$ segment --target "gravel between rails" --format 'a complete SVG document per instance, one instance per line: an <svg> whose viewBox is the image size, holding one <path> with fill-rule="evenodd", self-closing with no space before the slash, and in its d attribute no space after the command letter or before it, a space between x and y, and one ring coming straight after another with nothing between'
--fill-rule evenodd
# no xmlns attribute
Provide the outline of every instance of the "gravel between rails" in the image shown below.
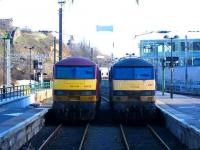
<svg viewBox="0 0 200 150"><path fill-rule="evenodd" d="M115 125L107 126L109 125L104 126L100 125L90 125L90 127L88 131L87 139L83 147L84 150L125 150L125 149L121 133L119 126Z"/></svg>
<svg viewBox="0 0 200 150"><path fill-rule="evenodd" d="M50 150L77 150L79 146L82 136L82 135L84 131L84 127L83 126L77 127L79 126L71 127L67 127L65 126L61 128L56 135L56 136L52 138L47 146L47 149Z"/></svg>
<svg viewBox="0 0 200 150"><path fill-rule="evenodd" d="M163 150L163 147L159 144L158 143L155 139L154 135L151 132L147 127L124 127L124 129L127 139L130 149L139 150L146 150L144 149L153 150Z"/></svg>

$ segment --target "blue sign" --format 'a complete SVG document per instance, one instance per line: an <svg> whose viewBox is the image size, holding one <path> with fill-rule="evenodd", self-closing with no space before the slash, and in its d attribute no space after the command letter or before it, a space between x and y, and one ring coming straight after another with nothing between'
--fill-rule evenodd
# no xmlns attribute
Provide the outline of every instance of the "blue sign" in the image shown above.
<svg viewBox="0 0 200 150"><path fill-rule="evenodd" d="M106 26L102 25L96 25L96 30L97 32L102 31L106 31L113 32L113 26L111 25Z"/></svg>

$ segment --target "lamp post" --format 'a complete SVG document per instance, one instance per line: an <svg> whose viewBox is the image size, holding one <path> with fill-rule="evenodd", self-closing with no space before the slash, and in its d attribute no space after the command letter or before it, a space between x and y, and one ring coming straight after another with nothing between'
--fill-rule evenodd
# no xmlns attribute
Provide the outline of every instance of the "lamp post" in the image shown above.
<svg viewBox="0 0 200 150"><path fill-rule="evenodd" d="M171 48L170 63L170 71L171 75L170 84L170 98L173 99L173 75L174 65L173 54L172 56L173 50L173 42L172 44L173 39L175 39L180 38L176 35L172 37L167 36L169 35L165 35L164 38L166 39L170 39Z"/></svg>
<svg viewBox="0 0 200 150"><path fill-rule="evenodd" d="M6 81L5 75L6 69L6 44L5 40L7 39L6 36L2 36L2 38L4 41L4 53L3 58L4 56L3 61L3 99L6 98L6 94L5 96L6 90L6 85L5 87Z"/></svg>
<svg viewBox="0 0 200 150"><path fill-rule="evenodd" d="M186 90L188 87L188 53L189 47L188 42L187 35L185 35L185 63L184 61L185 65L185 80Z"/></svg>
<svg viewBox="0 0 200 150"><path fill-rule="evenodd" d="M73 40L74 40L74 36L70 34L69 36L69 34L65 34L61 33L61 34L59 32L55 31L52 32L53 38L53 44L54 58L54 65L57 61L57 47L56 49L57 45L56 47L57 43L57 37L60 35L67 36L69 37L69 39L67 45L70 45ZM60 44L59 47L60 45L59 50L59 54L58 58L59 56L59 61L62 60L62 42L61 43L60 40L58 44ZM62 36L58 38L62 40L62 37ZM60 50L61 47L61 52ZM62 33L62 30L61 31Z"/></svg>
<svg viewBox="0 0 200 150"><path fill-rule="evenodd" d="M29 74L30 72L29 80L30 78L30 83L29 83L31 87L31 69L32 71L31 67L32 61L32 57L31 52L32 54L32 49L34 49L34 46L28 47L26 46L23 48L28 49L29 49L30 59Z"/></svg>
<svg viewBox="0 0 200 150"><path fill-rule="evenodd" d="M9 72L10 66L10 39L12 38L10 34L11 33L7 33L1 37L4 41L4 53L3 68L3 73L4 71L3 76L3 84L9 86L10 84L10 79L11 81L10 76L10 70ZM6 77L5 75L6 73Z"/></svg>
<svg viewBox="0 0 200 150"><path fill-rule="evenodd" d="M56 37L54 35L53 39L53 43L54 55L54 64L56 64Z"/></svg>
<svg viewBox="0 0 200 150"><path fill-rule="evenodd" d="M6 39L6 36L2 37L2 38L4 41L4 54L3 58L4 56L3 61L3 88L5 91L6 79L5 75L6 73L6 41L5 43ZM3 93L5 93L4 91Z"/></svg>
<svg viewBox="0 0 200 150"><path fill-rule="evenodd" d="M93 61L93 56L94 58L93 54L94 56L93 52L94 54L93 48L91 48L91 54L90 58L91 56L91 61Z"/></svg>
<svg viewBox="0 0 200 150"><path fill-rule="evenodd" d="M164 96L165 88L165 66L166 68L165 60L166 62L165 57L165 46L163 42L162 49L163 56L162 61L162 96Z"/></svg>
<svg viewBox="0 0 200 150"><path fill-rule="evenodd" d="M56 62L56 43L57 45L56 40L56 36L57 32L55 31L52 32L53 40L53 44L54 58L54 65Z"/></svg>
<svg viewBox="0 0 200 150"><path fill-rule="evenodd" d="M58 0L58 4L60 5L59 10L59 61L63 60L62 59L62 8L66 1L67 0Z"/></svg>
<svg viewBox="0 0 200 150"><path fill-rule="evenodd" d="M0 37L4 40L4 52L3 67L3 98L5 98L6 94L5 96L6 90L6 85L9 86L10 86L11 82L11 76L10 67L11 69L10 62L10 39L12 38L9 32Z"/></svg>
<svg viewBox="0 0 200 150"><path fill-rule="evenodd" d="M153 47L154 60L153 64L155 68L155 74L156 84L156 88L157 90L158 76L158 56L159 58L158 52L158 48L159 44L157 43L155 43L152 45Z"/></svg>

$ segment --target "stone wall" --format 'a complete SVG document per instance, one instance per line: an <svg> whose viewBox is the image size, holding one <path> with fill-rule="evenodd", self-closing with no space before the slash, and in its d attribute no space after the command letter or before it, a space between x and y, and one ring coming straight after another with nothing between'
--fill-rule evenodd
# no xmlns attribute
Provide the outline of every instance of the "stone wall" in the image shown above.
<svg viewBox="0 0 200 150"><path fill-rule="evenodd" d="M17 150L30 140L33 136L37 134L44 125L44 112L41 112L39 116L38 115L34 116L27 121L28 122L23 122L20 124L16 126L15 126L8 131L7 132L5 135L0 135L0 140L1 150Z"/></svg>

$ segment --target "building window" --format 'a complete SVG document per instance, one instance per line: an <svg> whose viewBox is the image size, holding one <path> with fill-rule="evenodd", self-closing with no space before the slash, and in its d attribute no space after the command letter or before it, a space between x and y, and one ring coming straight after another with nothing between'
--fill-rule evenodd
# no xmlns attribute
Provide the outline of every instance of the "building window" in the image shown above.
<svg viewBox="0 0 200 150"><path fill-rule="evenodd" d="M192 66L192 58L188 58L187 62L188 66Z"/></svg>
<svg viewBox="0 0 200 150"><path fill-rule="evenodd" d="M195 58L193 61L193 65L196 66L200 66L200 58Z"/></svg>
<svg viewBox="0 0 200 150"><path fill-rule="evenodd" d="M159 54L160 53L164 51L163 50L164 43L158 43L158 48L157 46L158 49Z"/></svg>
<svg viewBox="0 0 200 150"><path fill-rule="evenodd" d="M193 50L196 51L200 51L200 42L193 42Z"/></svg>
<svg viewBox="0 0 200 150"><path fill-rule="evenodd" d="M185 42L181 42L181 51L185 51L185 47L186 48ZM188 42L187 41L188 49L192 49L189 47L192 45Z"/></svg>
<svg viewBox="0 0 200 150"><path fill-rule="evenodd" d="M172 45L173 51L177 51L176 50L175 42L172 42ZM167 44L171 52L171 42L168 42Z"/></svg>
<svg viewBox="0 0 200 150"><path fill-rule="evenodd" d="M143 51L145 53L152 53L153 51L153 50L152 46L148 47L144 46Z"/></svg>

